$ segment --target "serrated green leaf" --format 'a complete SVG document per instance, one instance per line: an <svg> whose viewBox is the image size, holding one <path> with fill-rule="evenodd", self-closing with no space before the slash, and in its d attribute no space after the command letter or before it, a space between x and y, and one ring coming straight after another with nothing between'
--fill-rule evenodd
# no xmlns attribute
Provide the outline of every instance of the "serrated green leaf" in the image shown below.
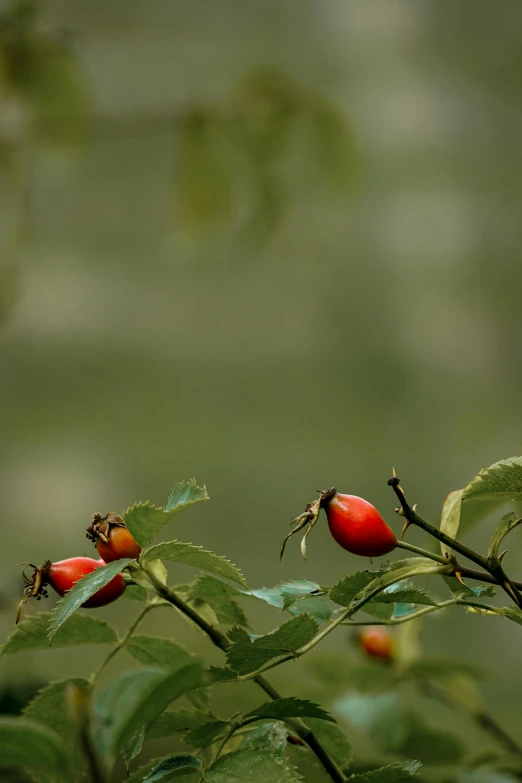
<svg viewBox="0 0 522 783"><path fill-rule="evenodd" d="M233 644L227 655L227 660L229 667L240 674L244 674L252 672L271 659L295 651L313 639L319 629L316 620L304 614L293 618L282 625L272 633L259 637L252 641L248 635L243 629L235 628L229 633L229 637Z"/></svg>
<svg viewBox="0 0 522 783"><path fill-rule="evenodd" d="M522 624L522 611L516 607L494 607L495 614L506 617L511 620L519 624Z"/></svg>
<svg viewBox="0 0 522 783"><path fill-rule="evenodd" d="M463 489L462 501L465 502L473 500L486 501L490 500L500 502L511 500L516 501L522 500L522 457L513 457L498 462L481 470L477 476Z"/></svg>
<svg viewBox="0 0 522 783"><path fill-rule="evenodd" d="M236 680L238 675L237 673L225 667L218 667L210 666L209 672L212 684L215 684L227 682L231 682Z"/></svg>
<svg viewBox="0 0 522 783"><path fill-rule="evenodd" d="M494 586L490 584L484 584L473 587L468 582L468 585L464 585L454 577L443 575L443 580L455 596L459 596L472 598L481 597L494 597L496 593Z"/></svg>
<svg viewBox="0 0 522 783"><path fill-rule="evenodd" d="M511 512L502 517L490 541L488 552L488 558L496 558L498 555L500 544L509 532L522 523L522 518L517 518L513 512Z"/></svg>
<svg viewBox="0 0 522 783"><path fill-rule="evenodd" d="M167 737L178 732L185 732L207 721L211 720L210 717L200 710L178 709L176 710L165 710L151 728L147 736L148 739L154 739Z"/></svg>
<svg viewBox="0 0 522 783"><path fill-rule="evenodd" d="M131 637L126 647L129 653L136 659L147 666L154 667L159 667L174 671L197 661L198 659L183 646L169 639L145 635Z"/></svg>
<svg viewBox="0 0 522 783"><path fill-rule="evenodd" d="M402 762L396 762L390 765L368 772L354 775L349 778L350 783L384 783L394 783L416 775L421 766L421 762L409 760Z"/></svg>
<svg viewBox="0 0 522 783"><path fill-rule="evenodd" d="M364 732L385 751L391 752L402 746L407 736L409 727L406 713L398 695L393 693L364 694L350 691L334 703L334 710L355 727Z"/></svg>
<svg viewBox="0 0 522 783"><path fill-rule="evenodd" d="M331 715L318 705L310 701L293 697L286 697L266 702L255 709L244 715L244 719L253 717L281 719L298 717L305 718L315 718L334 723L337 721Z"/></svg>
<svg viewBox="0 0 522 783"><path fill-rule="evenodd" d="M0 746L3 750L0 754L0 769L13 768L17 769L26 768L42 773L46 772L51 773L59 779L68 783L70 779L67 754L59 736L48 728L35 721L20 718L0 717Z"/></svg>
<svg viewBox="0 0 522 783"><path fill-rule="evenodd" d="M207 571L218 574L246 587L245 579L240 570L224 557L217 555L213 552L205 550L201 547L177 541L172 541L155 545L142 553L141 562L146 565L149 560L159 559L182 563Z"/></svg>
<svg viewBox="0 0 522 783"><path fill-rule="evenodd" d="M348 738L338 725L333 724L311 718L307 718L306 723L331 757L341 769L346 769L352 761L353 755L351 744Z"/></svg>
<svg viewBox="0 0 522 783"><path fill-rule="evenodd" d="M115 630L105 622L94 616L81 613L75 613L60 627L53 640L53 648L97 644L110 644L118 641L118 636ZM49 649L49 640L47 636L50 621L53 616L52 612L41 612L23 619L1 649L0 655L7 655L28 650Z"/></svg>
<svg viewBox="0 0 522 783"><path fill-rule="evenodd" d="M296 770L280 756L273 753L251 748L245 748L223 755L206 770L204 779L210 783L268 783L297 783L301 779Z"/></svg>
<svg viewBox="0 0 522 783"><path fill-rule="evenodd" d="M280 722L268 723L258 726L243 739L240 746L241 749L254 749L271 752L279 756L284 756L287 746L288 730L284 724ZM322 723L322 721L317 722Z"/></svg>
<svg viewBox="0 0 522 783"><path fill-rule="evenodd" d="M462 497L464 490L461 489L450 492L446 498L442 510L441 517L440 530L453 538L456 538L460 523ZM441 542L441 552L445 555L448 550L448 546Z"/></svg>
<svg viewBox="0 0 522 783"><path fill-rule="evenodd" d="M89 684L87 680L79 678L72 678L51 683L39 691L35 697L25 708L23 712L24 718L41 724L55 732L60 739L69 758L69 769L80 769L85 762L81 748L78 731L68 712L66 698L66 688L71 683L84 688ZM35 770L32 774L34 779L43 783L51 783L63 779L60 774L52 774Z"/></svg>
<svg viewBox="0 0 522 783"><path fill-rule="evenodd" d="M285 610L294 615L305 613L311 615L319 622L329 621L332 615L332 609L324 595L314 596L309 593L322 589L318 584L304 580L300 582L283 583L273 588L262 588L249 591L243 594L257 598L274 607ZM310 590L306 589L305 585L310 586ZM298 594L302 585L301 595Z"/></svg>
<svg viewBox="0 0 522 783"><path fill-rule="evenodd" d="M285 610L301 599L306 597L310 597L314 592L321 591L321 586L314 582L307 580L301 580L283 583L279 587L283 601L282 609Z"/></svg>
<svg viewBox="0 0 522 783"><path fill-rule="evenodd" d="M84 603L100 589L106 585L130 563L132 559L124 558L110 563L95 570L79 579L57 604L52 615L52 619L49 625L48 637L51 642L57 631L68 618Z"/></svg>
<svg viewBox="0 0 522 783"><path fill-rule="evenodd" d="M171 756L166 757L154 766L147 775L143 779L143 783L154 783L159 780L162 783L167 783L180 777L184 777L189 773L202 770L202 761L197 757L190 755L180 754L176 754Z"/></svg>
<svg viewBox="0 0 522 783"><path fill-rule="evenodd" d="M354 573L343 578L330 587L328 591L329 598L336 603L342 606L349 606L354 597L371 582L378 577L381 571L372 572L367 570Z"/></svg>
<svg viewBox="0 0 522 783"><path fill-rule="evenodd" d="M241 591L229 584L209 575L202 575L191 585L187 597L188 602L204 601L213 609L219 622L226 626L232 626L249 627L248 620L242 608L234 598L244 596Z"/></svg>
<svg viewBox="0 0 522 783"><path fill-rule="evenodd" d="M417 557L396 561L383 573L365 586L357 595L352 605L355 611L367 601L382 591L396 582L418 575L427 575L444 573L448 571L448 567L437 563L427 558Z"/></svg>
<svg viewBox="0 0 522 783"><path fill-rule="evenodd" d="M373 602L380 603L408 603L433 606L436 605L436 601L422 588L413 585L393 592L383 592L376 596Z"/></svg>
<svg viewBox="0 0 522 783"><path fill-rule="evenodd" d="M202 750L210 746L218 739L223 737L230 728L230 724L226 721L220 720L212 720L206 722L191 729L183 736L183 742Z"/></svg>
<svg viewBox="0 0 522 783"><path fill-rule="evenodd" d="M142 752L145 739L145 728L142 727L134 732L124 744L121 750L122 755L125 766L128 772L132 760L138 756Z"/></svg>
<svg viewBox="0 0 522 783"><path fill-rule="evenodd" d="M180 482L174 487L164 508L160 508L148 503L138 503L126 510L122 515L130 532L142 547L147 547L160 529L178 514L191 506L209 499L206 488L197 486L195 478Z"/></svg>
<svg viewBox="0 0 522 783"><path fill-rule="evenodd" d="M288 608L289 613L294 615L307 614L315 618L319 623L326 622L331 619L333 612L332 607L324 596L313 596L308 598L303 598Z"/></svg>
<svg viewBox="0 0 522 783"><path fill-rule="evenodd" d="M370 601L363 607L362 611L380 620L390 620L394 612L395 605L390 603L382 603Z"/></svg>
<svg viewBox="0 0 522 783"><path fill-rule="evenodd" d="M128 585L123 595L124 598L135 601L144 602L148 601L148 593L146 588L142 586L138 585Z"/></svg>
<svg viewBox="0 0 522 783"><path fill-rule="evenodd" d="M142 669L124 673L115 679L98 695L93 707L94 719L93 730L97 746L109 764L113 763L119 748L136 732L144 728L146 733L162 712L172 701L204 685L206 681L204 669L198 664L192 664L172 672L167 672L163 669Z"/></svg>

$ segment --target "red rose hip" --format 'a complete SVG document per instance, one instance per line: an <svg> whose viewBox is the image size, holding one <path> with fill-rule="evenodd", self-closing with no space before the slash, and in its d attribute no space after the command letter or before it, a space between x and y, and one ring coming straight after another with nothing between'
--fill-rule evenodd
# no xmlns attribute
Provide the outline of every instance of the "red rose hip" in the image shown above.
<svg viewBox="0 0 522 783"><path fill-rule="evenodd" d="M123 518L112 511L104 516L94 514L92 523L87 530L87 537L93 541L100 556L106 563L123 558L137 559L141 552L141 548L126 526Z"/></svg>
<svg viewBox="0 0 522 783"><path fill-rule="evenodd" d="M397 541L395 534L372 504L358 496L342 494L333 489L322 494L321 506L325 509L331 534L335 541L344 549L354 554L369 557L377 557L387 554L395 548Z"/></svg>
<svg viewBox="0 0 522 783"><path fill-rule="evenodd" d="M86 557L76 557L54 563L48 560L40 567L29 564L34 570L31 577L23 574L26 585L23 598L19 605L15 623L19 622L23 605L30 597L38 600L48 595L46 588L48 584L61 596L65 595L81 578L106 565L104 561ZM117 574L109 583L102 587L81 605L86 608L94 608L107 605L118 599L124 592L126 588L125 580L121 574Z"/></svg>

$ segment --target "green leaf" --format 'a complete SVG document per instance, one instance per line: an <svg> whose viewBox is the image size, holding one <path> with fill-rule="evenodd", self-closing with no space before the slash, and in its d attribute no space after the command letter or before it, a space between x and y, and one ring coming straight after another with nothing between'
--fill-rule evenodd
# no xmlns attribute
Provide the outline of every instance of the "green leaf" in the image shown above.
<svg viewBox="0 0 522 783"><path fill-rule="evenodd" d="M207 748L218 739L223 737L230 728L230 724L226 721L220 720L212 720L204 723L193 728L186 733L183 738L183 743L194 746L201 750Z"/></svg>
<svg viewBox="0 0 522 783"><path fill-rule="evenodd" d="M168 737L178 732L185 732L210 720L209 716L199 710L178 709L176 710L165 710L151 728L148 734L148 739L152 739Z"/></svg>
<svg viewBox="0 0 522 783"><path fill-rule="evenodd" d="M210 666L209 672L212 684L215 684L227 682L231 682L236 680L238 675L237 673L225 667L218 667Z"/></svg>
<svg viewBox="0 0 522 783"><path fill-rule="evenodd" d="M265 663L273 658L295 651L313 639L319 629L316 620L304 614L293 618L282 625L272 633L259 637L252 641L249 636L243 629L235 628L229 633L229 637L233 644L227 655L227 661L231 669L241 674L246 674L254 671Z"/></svg>
<svg viewBox="0 0 522 783"><path fill-rule="evenodd" d="M195 478L188 481L183 481L176 484L164 508L159 508L149 503L138 503L126 510L122 515L130 532L142 547L148 546L160 529L179 513L195 504L209 499L206 488L197 486Z"/></svg>
<svg viewBox="0 0 522 783"><path fill-rule="evenodd" d="M240 749L254 749L258 750L269 751L282 757L285 753L287 746L288 731L285 725L280 722L268 723L258 726L245 737L241 743ZM322 721L317 722L322 723Z"/></svg>
<svg viewBox="0 0 522 783"><path fill-rule="evenodd" d="M341 769L346 769L351 763L353 756L351 745L349 740L339 726L334 724L312 718L307 718L306 723L329 754Z"/></svg>
<svg viewBox="0 0 522 783"><path fill-rule="evenodd" d="M380 603L408 603L433 606L436 605L436 601L422 588L413 585L404 589L400 589L394 592L383 592L376 596L373 602Z"/></svg>
<svg viewBox="0 0 522 783"><path fill-rule="evenodd" d="M293 581L281 584L279 587L283 601L282 609L286 610L296 602L303 598L311 596L314 592L322 591L321 586L314 582L307 580L300 580L298 581Z"/></svg>
<svg viewBox="0 0 522 783"><path fill-rule="evenodd" d="M355 610L365 602L396 582L418 575L438 574L446 572L448 567L437 563L427 558L416 557L395 561L386 571L369 583L358 593L357 598L353 605Z"/></svg>
<svg viewBox="0 0 522 783"><path fill-rule="evenodd" d="M324 595L311 595L314 591L323 589L316 583L303 580L302 581L285 583L273 588L262 588L245 592L245 595L257 598L272 606L289 612L294 615L305 613L311 615L320 623L329 620L332 615L332 609Z"/></svg>
<svg viewBox="0 0 522 783"><path fill-rule="evenodd" d="M441 517L440 530L452 538L456 538L460 523L462 497L464 490L461 489L450 492L445 501L442 510ZM445 555L448 550L448 546L441 542L441 552Z"/></svg>
<svg viewBox="0 0 522 783"><path fill-rule="evenodd" d="M58 735L46 727L37 722L20 718L0 717L0 746L3 750L0 754L0 769L17 768L28 768L39 773L47 772L52 773L63 781L70 781L66 751Z"/></svg>
<svg viewBox="0 0 522 783"><path fill-rule="evenodd" d="M349 778L350 783L393 783L396 781L402 781L408 778L416 775L421 763L417 761L410 761L397 762L366 773L354 775Z"/></svg>
<svg viewBox="0 0 522 783"><path fill-rule="evenodd" d="M308 598L304 598L298 601L288 609L289 613L296 615L303 614L307 614L313 617L319 622L326 622L331 619L333 612L332 607L324 596L313 596Z"/></svg>
<svg viewBox="0 0 522 783"><path fill-rule="evenodd" d="M496 593L494 586L490 584L484 584L473 587L469 584L465 586L454 577L447 576L443 576L444 581L454 595L459 596L472 598L481 597L494 597Z"/></svg>
<svg viewBox="0 0 522 783"><path fill-rule="evenodd" d="M94 704L94 732L96 744L109 763L113 762L120 746L126 743L132 735L143 728L147 732L166 707L174 700L205 684L205 672L199 664L192 664L171 673L161 669L143 669L124 673L112 681L98 696Z"/></svg>
<svg viewBox="0 0 522 783"><path fill-rule="evenodd" d="M310 701L293 697L285 697L275 700L266 702L257 708L244 715L244 719L252 717L281 719L298 717L305 718L315 718L335 723L337 721L320 706Z"/></svg>
<svg viewBox="0 0 522 783"><path fill-rule="evenodd" d="M183 563L207 571L216 573L244 586L247 586L244 577L240 571L227 559L201 547L177 541L172 541L158 544L144 551L141 556L141 562L145 564L153 559L159 559Z"/></svg>
<svg viewBox="0 0 522 783"><path fill-rule="evenodd" d="M129 600L144 602L148 601L148 592L146 588L142 586L138 585L128 585L123 595L123 597Z"/></svg>
<svg viewBox="0 0 522 783"><path fill-rule="evenodd" d="M69 758L70 769L80 769L85 762L81 748L78 731L74 723L69 716L66 698L66 689L71 683L84 688L89 684L86 679L75 678L53 682L43 688L25 708L23 712L24 718L37 722L54 731L60 739ZM43 783L52 783L56 780L62 779L61 775L51 777L49 772L41 773L35 771L32 776Z"/></svg>
<svg viewBox="0 0 522 783"><path fill-rule="evenodd" d="M63 597L55 607L49 627L48 637L51 642L57 631L68 618L86 601L100 589L106 585L132 561L128 558L124 558L112 562L82 577L74 585Z"/></svg>
<svg viewBox="0 0 522 783"><path fill-rule="evenodd" d="M174 671L197 661L197 658L183 646L169 639L143 635L145 636L133 636L127 644L126 648L133 657L145 665L152 667L159 667Z"/></svg>
<svg viewBox="0 0 522 783"><path fill-rule="evenodd" d="M205 771L205 780L209 783L268 783L297 783L301 779L295 769L280 756L275 754L271 751L265 751L252 748L244 748L222 756Z"/></svg>
<svg viewBox="0 0 522 783"><path fill-rule="evenodd" d="M150 772L143 779L143 783L153 783L158 780L164 783L171 781L195 771L199 772L202 768L202 761L198 758L191 755L178 754L166 757L152 768Z"/></svg>
<svg viewBox="0 0 522 783"><path fill-rule="evenodd" d="M203 601L213 609L219 622L224 625L233 626L248 627L248 621L243 609L234 598L243 594L240 590L210 575L201 575L191 586L186 599L190 602Z"/></svg>
<svg viewBox="0 0 522 783"><path fill-rule="evenodd" d="M366 571L359 571L351 575L344 577L329 588L328 593L331 600L342 606L349 606L354 597L379 575L380 571L373 572L365 570Z"/></svg>
<svg viewBox="0 0 522 783"><path fill-rule="evenodd" d="M363 607L362 611L380 620L385 620L390 619L394 613L394 604L388 603L382 603L375 601L370 601Z"/></svg>
<svg viewBox="0 0 522 783"><path fill-rule="evenodd" d="M397 693L363 694L351 691L335 702L333 709L356 728L364 732L387 752L391 752L402 746L407 736L409 727L406 714Z"/></svg>
<svg viewBox="0 0 522 783"><path fill-rule="evenodd" d="M53 642L54 647L66 647L96 644L108 644L118 642L117 632L105 622L94 616L81 613L77 613L70 617L60 628L54 637ZM49 642L47 635L50 621L53 616L52 612L42 612L28 617L20 622L1 650L0 655L6 655L28 650L49 649Z"/></svg>
<svg viewBox="0 0 522 783"><path fill-rule="evenodd" d="M522 457L514 457L495 463L487 468L483 468L479 473L463 490L462 501L466 502L472 500L501 502L510 500L515 501L522 501Z"/></svg>
<svg viewBox="0 0 522 783"><path fill-rule="evenodd" d="M490 541L488 552L488 558L497 558L500 545L505 536L522 522L522 518L517 518L513 512L511 512L502 517Z"/></svg>

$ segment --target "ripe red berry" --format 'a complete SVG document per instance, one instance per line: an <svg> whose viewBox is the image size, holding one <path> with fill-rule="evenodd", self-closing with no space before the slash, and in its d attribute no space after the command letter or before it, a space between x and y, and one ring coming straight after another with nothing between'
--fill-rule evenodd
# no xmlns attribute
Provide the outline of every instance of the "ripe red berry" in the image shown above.
<svg viewBox="0 0 522 783"><path fill-rule="evenodd" d="M76 557L54 563L47 561L40 567L29 564L34 570L31 578L23 574L26 585L23 598L18 608L16 619L16 624L19 621L23 604L30 598L34 597L38 600L48 596L46 588L48 584L61 596L65 595L79 579L106 565L105 561L84 557ZM117 574L108 584L101 588L81 605L86 608L94 608L107 605L118 599L126 589L126 584L121 574Z"/></svg>
<svg viewBox="0 0 522 783"><path fill-rule="evenodd" d="M367 501L357 496L340 494L333 488L322 494L321 506L325 509L331 534L337 543L346 550L354 554L369 557L377 557L387 554L395 548L397 541L395 534L387 524L374 506Z"/></svg>
<svg viewBox="0 0 522 783"><path fill-rule="evenodd" d="M141 548L127 528L123 519L112 511L104 516L94 514L92 523L87 530L87 537L93 541L101 558L107 563L122 558L138 558L141 552Z"/></svg>
<svg viewBox="0 0 522 783"><path fill-rule="evenodd" d="M359 644L362 650L366 655L388 661L392 660L394 656L394 644L390 633L386 628L378 626L373 626L360 631L358 638Z"/></svg>

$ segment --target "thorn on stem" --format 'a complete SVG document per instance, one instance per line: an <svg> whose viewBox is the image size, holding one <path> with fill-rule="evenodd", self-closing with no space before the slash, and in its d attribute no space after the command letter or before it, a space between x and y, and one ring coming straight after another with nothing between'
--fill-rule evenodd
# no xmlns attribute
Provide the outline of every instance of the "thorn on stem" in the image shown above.
<svg viewBox="0 0 522 783"><path fill-rule="evenodd" d="M459 570L455 570L454 573L455 578L457 579L462 586L466 587L462 577L462 572Z"/></svg>
<svg viewBox="0 0 522 783"><path fill-rule="evenodd" d="M411 524L409 520L406 520L402 529L400 538L402 540L407 530L410 525Z"/></svg>
<svg viewBox="0 0 522 783"><path fill-rule="evenodd" d="M498 557L498 561L501 562L507 552L507 550L504 550Z"/></svg>

